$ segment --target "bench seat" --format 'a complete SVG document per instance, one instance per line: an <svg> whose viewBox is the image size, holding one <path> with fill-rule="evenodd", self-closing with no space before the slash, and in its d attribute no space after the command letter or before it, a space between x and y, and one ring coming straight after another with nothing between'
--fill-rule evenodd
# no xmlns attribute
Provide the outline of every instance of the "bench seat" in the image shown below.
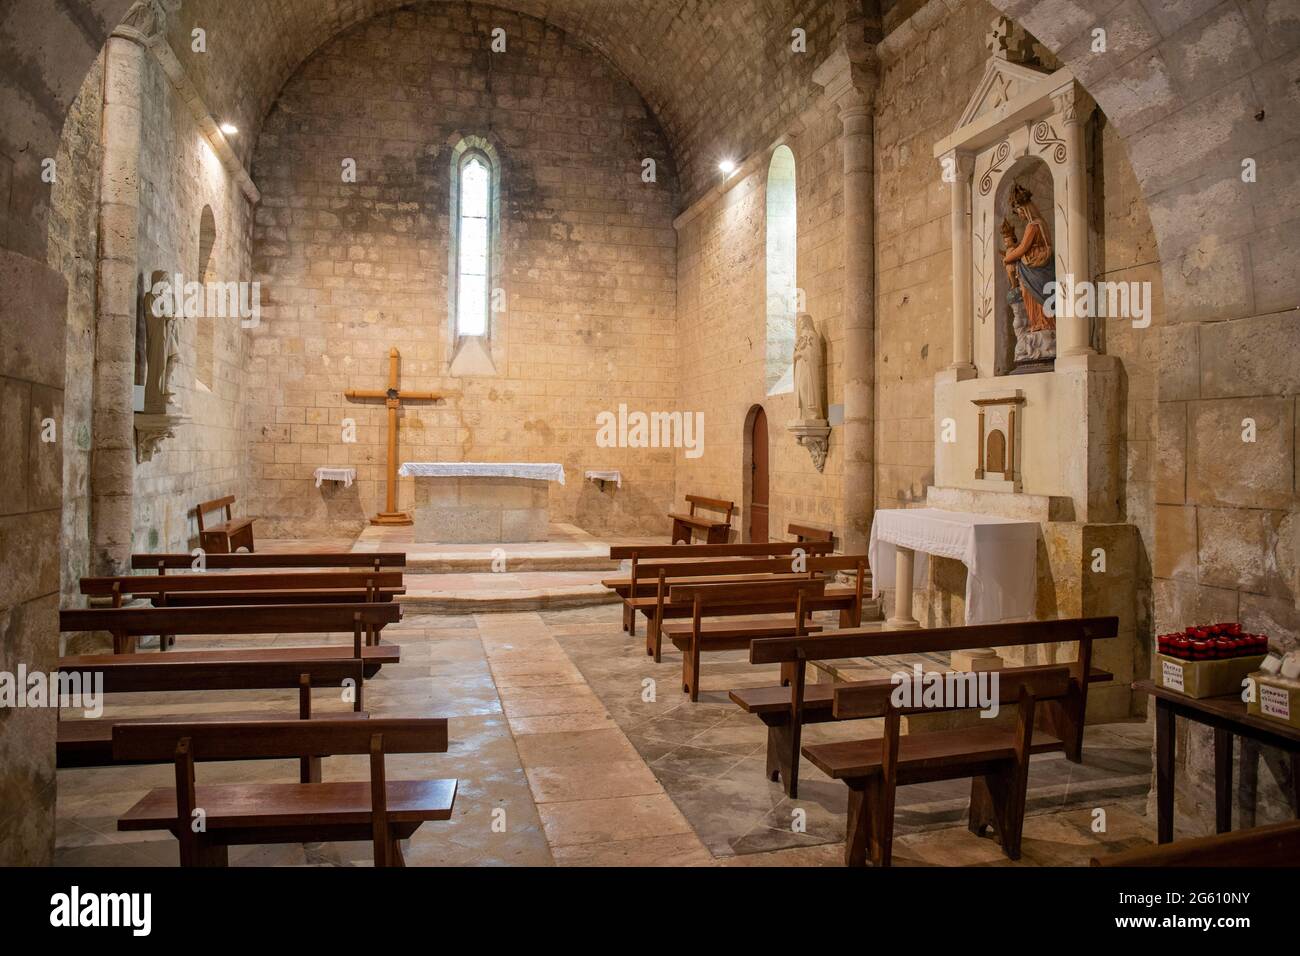
<svg viewBox="0 0 1300 956"><path fill-rule="evenodd" d="M195 805L204 809L208 836L225 845L310 842L334 840L369 840L373 837L371 787L368 781L347 782L198 785ZM386 782L387 820L398 839L407 839L425 821L447 821L451 815L458 782L454 779ZM171 830L176 826L177 806L175 789L163 788L152 790L117 820L119 831Z"/></svg>
<svg viewBox="0 0 1300 956"><path fill-rule="evenodd" d="M160 716L59 720L56 750L56 762L59 769L109 766L133 761L117 761L113 759L112 737L114 725L132 723L162 723L182 720L186 723L249 720L266 720L267 712L258 712L193 715L164 715ZM365 711L348 710L335 713L313 714L311 720L321 720L369 717Z"/></svg>
<svg viewBox="0 0 1300 956"><path fill-rule="evenodd" d="M853 588L835 587L826 589L823 595L807 597L805 605L809 612L823 610L840 610L852 607L857 599ZM748 614L784 613L788 608L788 602L774 602L770 605L751 601L732 605L709 605L708 616ZM626 598L626 603L649 618L653 618L658 605L656 596ZM673 618L690 617L692 613L692 605L664 603L663 608L664 616ZM774 578L770 575L760 577L762 581L779 580L800 580L807 576L791 574ZM682 583L691 585L721 583L703 579L694 579Z"/></svg>
<svg viewBox="0 0 1300 956"><path fill-rule="evenodd" d="M907 734L899 737L898 785L952 778L955 766L962 768L965 776L992 772L996 765L1015 758L1015 740L1014 727L965 727L953 730ZM832 779L871 777L880 774L883 749L880 738L804 746L802 754ZM1033 754L1063 750L1063 740L1035 729L1030 749ZM931 776L937 770L943 777Z"/></svg>
<svg viewBox="0 0 1300 956"><path fill-rule="evenodd" d="M134 597L152 600L155 606L184 607L224 605L249 605L327 603L360 603L370 599L370 593L363 589L314 589L304 590L213 591L209 592L169 592L164 602L158 600L157 593L146 590L131 592ZM390 601L406 593L405 587L397 588L380 588L375 590L375 599L379 601Z"/></svg>
<svg viewBox="0 0 1300 956"><path fill-rule="evenodd" d="M758 716L767 714L788 715L791 707L791 691L788 686L776 685L766 685L732 690L729 694L730 699L748 713ZM834 682L821 681L806 684L803 700L805 722L816 721L818 712L825 712L825 720L832 720ZM1105 683L1114 679L1113 673L1097 668L1090 668L1089 683Z"/></svg>
<svg viewBox="0 0 1300 956"><path fill-rule="evenodd" d="M791 621L783 620L779 622L755 621L730 621L723 623L701 622L700 634L704 651L748 649L751 641L761 637L785 637L822 631L821 625L806 625L801 633ZM680 650L688 650L693 633L692 623L688 621L674 621L663 624L662 634ZM788 689L786 695L786 707L790 706Z"/></svg>
<svg viewBox="0 0 1300 956"><path fill-rule="evenodd" d="M702 530L710 530L725 527L730 529L730 525L729 521L716 520L707 519L685 514L677 513L669 513L668 517L687 525Z"/></svg>
<svg viewBox="0 0 1300 956"><path fill-rule="evenodd" d="M223 649L188 651L169 651L158 654L115 654L66 656L60 659L61 671L104 670L117 666L164 666L184 662L209 663L240 663L284 661L351 659L354 655L351 645L306 647L262 647L246 649ZM374 645L362 645L361 657L365 664L364 677L371 678L384 665L400 664L400 646L382 642Z"/></svg>

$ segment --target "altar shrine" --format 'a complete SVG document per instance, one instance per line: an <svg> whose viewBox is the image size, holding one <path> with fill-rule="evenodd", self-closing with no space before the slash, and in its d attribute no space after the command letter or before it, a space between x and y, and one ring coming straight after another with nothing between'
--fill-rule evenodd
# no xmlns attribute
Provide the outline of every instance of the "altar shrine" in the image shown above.
<svg viewBox="0 0 1300 956"><path fill-rule="evenodd" d="M419 543L456 543L529 542L546 540L550 523L549 482L566 483L563 466L556 463L420 462L404 462L398 471L399 477L415 477L414 540Z"/></svg>

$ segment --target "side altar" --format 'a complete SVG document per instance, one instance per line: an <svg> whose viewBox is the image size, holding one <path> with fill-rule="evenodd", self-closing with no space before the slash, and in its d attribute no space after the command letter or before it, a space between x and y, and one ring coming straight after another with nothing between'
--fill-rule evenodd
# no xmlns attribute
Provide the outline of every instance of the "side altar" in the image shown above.
<svg viewBox="0 0 1300 956"><path fill-rule="evenodd" d="M405 462L398 470L400 477L415 477L414 540L418 543L477 543L542 541L547 539L550 520L549 489L551 482L565 483L564 467L557 463L423 462Z"/></svg>

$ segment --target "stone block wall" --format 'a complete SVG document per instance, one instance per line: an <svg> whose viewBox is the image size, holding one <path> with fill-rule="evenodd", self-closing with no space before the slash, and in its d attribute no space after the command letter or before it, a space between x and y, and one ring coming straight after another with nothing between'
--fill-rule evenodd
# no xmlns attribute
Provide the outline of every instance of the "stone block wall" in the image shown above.
<svg viewBox="0 0 1300 956"><path fill-rule="evenodd" d="M677 504L690 492L736 501L740 515L732 524L742 533L747 523L748 460L746 450L748 418L751 407L761 404L767 415L769 435L769 535L781 539L790 521L842 530L843 515L840 488L844 459L840 429L833 429L824 470L818 473L807 450L796 444L786 425L799 417L794 393L766 395L766 184L772 149L752 155L728 181L718 174L720 188L691 207L678 219L678 347L681 358L680 403L684 411L705 413L705 454L693 460L677 455L675 477ZM843 319L843 217L840 121L834 107L819 108L815 86L806 93L804 118L784 140L795 155L797 239L796 285L826 344L827 399L830 405L842 402Z"/></svg>
<svg viewBox="0 0 1300 956"><path fill-rule="evenodd" d="M248 334L236 317L211 317L211 368L200 371L202 318L180 320L179 362L171 380L176 410L192 419L163 443L152 459L136 466L132 549L139 551L181 551L197 546L197 526L192 511L199 502L235 493L240 499L237 510L246 508L244 478L247 439L243 427L241 400L245 390L244 355ZM205 280L200 274L200 222L205 206L211 208L216 225L216 239L207 278L217 283L249 280L252 207L201 131L191 110L154 56L146 56L141 90L143 127L140 163L140 204L138 238L138 272L146 278L159 271L170 277L180 273L185 282Z"/></svg>
<svg viewBox="0 0 1300 956"><path fill-rule="evenodd" d="M291 80L268 117L256 150L253 175L263 194L255 228L254 267L269 306L250 340L244 408L250 431L249 505L269 535L353 536L384 503L385 421L383 402L345 401L344 390L386 387L390 347L402 350L401 386L450 394L445 403L410 402L402 409L399 460L559 461L567 468L567 485L551 485L552 517L597 532L661 531L673 488L671 454L665 450L596 447L597 414L606 410L675 410L676 180L664 137L642 97L608 62L558 29L528 17L478 6L430 4L376 17L338 36L315 54ZM483 136L500 156L502 287L506 310L493 316L494 375L452 376L447 287L451 153L465 136ZM356 466L359 480L351 488L314 486L312 471L325 464ZM621 468L624 487L603 493L581 477L585 468ZM506 52L491 52L491 31L505 29ZM356 160L356 183L343 182L344 159ZM642 181L642 160L656 162L656 182ZM356 443L343 442L344 418L356 423ZM411 482L402 481L399 508L413 502Z"/></svg>

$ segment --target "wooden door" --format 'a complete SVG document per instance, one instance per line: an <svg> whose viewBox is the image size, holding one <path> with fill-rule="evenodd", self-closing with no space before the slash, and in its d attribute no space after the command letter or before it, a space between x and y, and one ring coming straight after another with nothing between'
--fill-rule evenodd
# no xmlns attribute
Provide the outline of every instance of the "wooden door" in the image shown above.
<svg viewBox="0 0 1300 956"><path fill-rule="evenodd" d="M769 446L766 414L760 406L754 410L750 427L750 499L748 503L748 542L769 542L768 510L769 506Z"/></svg>

